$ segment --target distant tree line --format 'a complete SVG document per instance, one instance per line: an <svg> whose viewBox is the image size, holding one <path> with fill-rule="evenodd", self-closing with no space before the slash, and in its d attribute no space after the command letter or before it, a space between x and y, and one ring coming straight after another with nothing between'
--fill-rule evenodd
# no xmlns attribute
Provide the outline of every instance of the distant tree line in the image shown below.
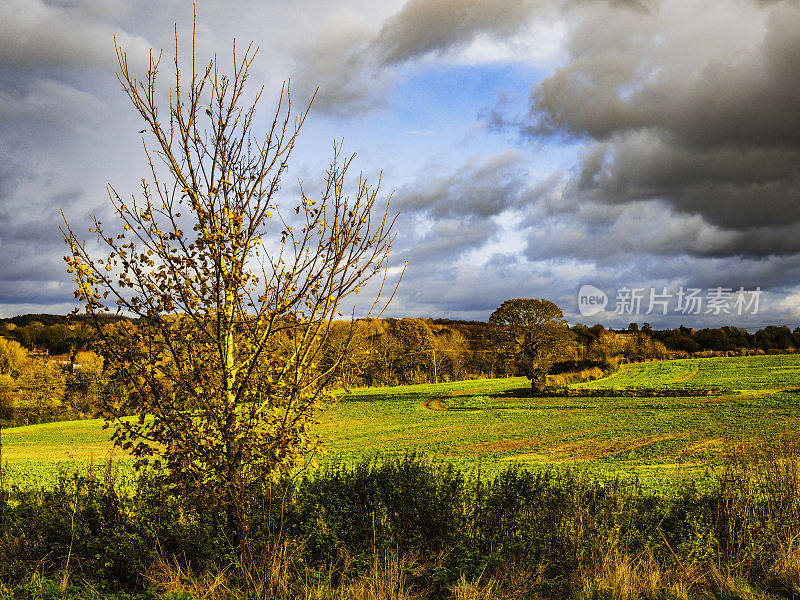
<svg viewBox="0 0 800 600"><path fill-rule="evenodd" d="M373 386L438 382L483 377L497 377L529 375L526 363L505 352L494 337L491 325L485 322L442 319L383 319L357 322L356 331L347 360L341 367L340 378L344 386ZM599 324L589 326L579 323L569 328L574 337L571 343L566 345L550 369L551 374L593 370L598 374L614 369L619 362L726 355L739 355L796 352L800 347L800 326L793 330L786 326L769 326L752 333L742 328L728 326L719 328L691 329L683 326L673 329L655 330L646 323L641 326L634 324L623 330L608 329ZM343 336L346 329L343 323L341 331Z"/></svg>
<svg viewBox="0 0 800 600"><path fill-rule="evenodd" d="M732 326L713 328L694 329L683 326L673 329L655 330L646 322L641 327L636 323L631 323L625 330L607 330L601 324L588 327L579 323L572 328L580 343L585 346L596 345L613 333L618 342L626 346L621 355L631 360L638 360L658 357L658 353L666 353L665 357L676 358L728 353L732 355L793 352L800 348L800 327L796 327L792 330L787 326L769 326L752 333L743 328Z"/></svg>
<svg viewBox="0 0 800 600"><path fill-rule="evenodd" d="M712 329L708 328L698 330L681 327L671 330L651 330L650 334L656 339L662 342L670 350L691 354L710 351L714 352L761 351L766 353L775 351L782 352L793 352L800 348L800 327L796 327L792 330L787 326L768 326L753 333L741 328L730 326Z"/></svg>
<svg viewBox="0 0 800 600"><path fill-rule="evenodd" d="M31 352L40 353L45 353L51 356L62 355L67 355L86 348L89 342L89 336L84 315L72 315L68 317L63 315L43 314L27 314L10 318L0 319L0 337L17 341L22 346ZM102 315L101 320L110 323L121 320L128 320L123 317Z"/></svg>
<svg viewBox="0 0 800 600"><path fill-rule="evenodd" d="M348 356L339 373L344 386L374 386L438 382L481 377L521 376L529 374L525 362L503 352L494 339L491 326L485 322L442 319L384 319L357 322L356 331ZM714 329L690 329L682 326L676 329L654 330L646 323L640 328L634 324L625 330L608 329L599 324L590 327L579 323L569 328L574 336L550 369L551 374L589 370L604 372L614 369L619 362L721 355L736 355L793 352L800 348L800 328L769 326L752 334L744 329L730 326ZM342 323L340 332L345 335L346 327Z"/></svg>
<svg viewBox="0 0 800 600"><path fill-rule="evenodd" d="M103 374L103 359L91 350L79 350L72 354L69 361L55 359L51 357L32 355L15 340L0 337L0 426L34 424L53 421L77 419L97 416L99 412L100 397L108 387Z"/></svg>
<svg viewBox="0 0 800 600"><path fill-rule="evenodd" d="M473 378L529 375L529 365L512 353L504 352L488 322L422 318L356 320L352 332L349 322L334 322L326 352L321 355L322 366L334 359L352 336L345 358L337 368L337 382L344 387L380 386L442 382ZM614 369L618 363L657 359L795 352L800 348L800 327L769 326L752 333L737 327L693 329L683 326L673 329L654 330L647 322L641 325L633 323L623 330L606 329L601 323L590 326L579 323L569 328L574 337L554 360L549 372L553 375L582 372L596 376ZM86 370L71 368L77 353L93 350L91 341L80 320L56 315L27 315L0 320L0 337L17 342L21 348L35 355L60 356L65 383L54 382L51 389L73 391L73 398L82 397L82 412L90 415L91 391L97 384L76 380L88 378ZM10 377L12 369L3 369L0 355L0 374ZM10 387L6 378L5 389Z"/></svg>

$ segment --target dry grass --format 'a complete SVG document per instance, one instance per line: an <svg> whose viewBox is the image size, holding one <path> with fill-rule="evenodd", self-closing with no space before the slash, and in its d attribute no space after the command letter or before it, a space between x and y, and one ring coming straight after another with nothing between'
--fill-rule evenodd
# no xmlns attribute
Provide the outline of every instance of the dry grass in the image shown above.
<svg viewBox="0 0 800 600"><path fill-rule="evenodd" d="M577 580L578 598L613 598L617 600L653 599L667 597L683 600L694 598L711 598L751 600L775 597L766 591L754 587L735 573L724 571L714 564L703 565L696 563L686 565L678 563L667 567L657 561L649 551L635 557L615 549L609 551L596 565L585 568ZM777 555L772 571L773 580L767 582L770 589L777 592L780 597L797 597L800 593L800 533Z"/></svg>
<svg viewBox="0 0 800 600"><path fill-rule="evenodd" d="M500 597L497 591L497 581L494 579L489 579L486 583L481 583L480 579L469 581L462 575L461 579L451 589L452 596L454 600L494 600Z"/></svg>
<svg viewBox="0 0 800 600"><path fill-rule="evenodd" d="M388 553L381 559L376 559L371 569L360 577L343 585L337 590L317 589L315 593L323 592L323 595L311 595L306 597L310 599L336 598L343 600L415 600L420 597L410 590L407 580L407 573L415 567L415 560L398 558L396 554ZM326 594L330 591L334 593L333 596Z"/></svg>
<svg viewBox="0 0 800 600"><path fill-rule="evenodd" d="M655 559L649 551L635 557L629 555L615 548L606 553L598 565L585 571L580 577L580 587L583 597L609 596L619 600L632 600L636 598L656 598L667 592L674 598L685 599L689 597L689 588L701 579L702 575L684 570L681 566L666 571Z"/></svg>
<svg viewBox="0 0 800 600"><path fill-rule="evenodd" d="M302 569L296 560L297 555L295 551L284 548L273 557L250 558L247 564L240 565L238 570L207 571L197 575L176 560L170 561L160 558L155 562L146 578L152 588L161 595L180 595L207 600L232 600L242 598L260 598L278 600L421 600L422 597L412 591L408 583L408 573L420 567L414 558L401 558L390 552L375 560L371 568L359 576L342 581L337 585L333 583L336 570L340 574L350 572L349 557L340 557L344 563L331 568L324 577L313 582L300 576ZM465 600L477 600L484 596L464 596Z"/></svg>
<svg viewBox="0 0 800 600"><path fill-rule="evenodd" d="M773 568L773 573L777 580L775 583L793 595L800 595L800 532L784 547L783 547L776 558Z"/></svg>
<svg viewBox="0 0 800 600"><path fill-rule="evenodd" d="M598 367L591 367L580 371L553 375L547 375L547 381L548 385L555 386L564 386L592 381L604 377L604 372Z"/></svg>
<svg viewBox="0 0 800 600"><path fill-rule="evenodd" d="M169 561L158 558L145 578L160 595L185 595L210 600L225 600L236 596L229 583L226 571L219 571L215 573L206 571L198 575L192 573L188 567L180 564L177 560Z"/></svg>

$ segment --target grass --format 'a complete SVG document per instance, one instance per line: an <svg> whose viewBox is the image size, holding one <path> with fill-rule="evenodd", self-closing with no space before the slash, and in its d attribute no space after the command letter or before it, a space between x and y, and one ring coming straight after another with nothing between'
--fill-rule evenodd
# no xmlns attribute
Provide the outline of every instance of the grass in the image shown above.
<svg viewBox="0 0 800 600"><path fill-rule="evenodd" d="M496 473L513 463L532 468L552 464L576 466L605 477L634 474L656 484L671 477L704 474L729 449L769 444L785 433L796 431L800 417L800 355L695 359L629 364L610 377L574 386L578 389L627 389L714 390L715 395L696 397L530 397L526 378L465 381L442 384L353 390L322 414L316 429L328 448L323 462L352 464L371 455L420 451L471 472ZM30 485L52 481L60 468L72 469L89 461L105 461L112 449L99 420L55 423L3 430L3 459L7 461L12 482Z"/></svg>
<svg viewBox="0 0 800 600"><path fill-rule="evenodd" d="M654 388L665 389L708 389L734 391L769 390L781 390L789 388L797 388L800 384L800 355L796 354L741 357L687 359L629 364L624 366L612 376L574 386L579 388L602 389Z"/></svg>

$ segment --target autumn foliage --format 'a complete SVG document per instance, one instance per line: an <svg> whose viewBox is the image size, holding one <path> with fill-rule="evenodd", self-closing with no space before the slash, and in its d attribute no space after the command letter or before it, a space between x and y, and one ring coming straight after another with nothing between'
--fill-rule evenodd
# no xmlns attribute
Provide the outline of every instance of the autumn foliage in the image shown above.
<svg viewBox="0 0 800 600"><path fill-rule="evenodd" d="M563 357L573 337L561 310L555 303L545 299L511 299L504 302L491 315L489 321L496 346L507 356L521 363L525 373L531 380L533 390L541 390L546 386L548 370L556 361Z"/></svg>
<svg viewBox="0 0 800 600"><path fill-rule="evenodd" d="M64 236L70 250L66 260L76 282L75 295L84 311L95 318L95 346L105 358L111 389L104 407L115 442L136 456L138 464L166 468L170 481L185 492L197 493L232 507L248 480L279 477L301 465L319 446L307 429L317 410L332 399L329 386L348 344L348 333L325 365L320 361L322 349L330 346L331 324L348 297L374 276L385 274L392 235L388 204L378 209L379 189L360 176L348 192L346 177L353 157L343 157L337 144L319 194L313 200L302 185L294 205L279 201L278 191L309 106L298 112L287 85L281 90L274 115L262 137L257 130L256 111L261 91L250 104L245 102L248 73L257 52L252 46L240 53L234 44L231 73L223 73L216 57L198 69L192 49L192 71L187 78L181 72L177 36L171 87L167 100L159 96L161 56L152 56L143 80L130 71L125 51L118 47L119 79L133 107L143 119L148 178L142 180L140 194L127 200L110 185L109 196L118 224L109 226L94 217L92 229L101 251L86 243L65 223ZM123 314L137 319L104 326L103 313Z"/></svg>

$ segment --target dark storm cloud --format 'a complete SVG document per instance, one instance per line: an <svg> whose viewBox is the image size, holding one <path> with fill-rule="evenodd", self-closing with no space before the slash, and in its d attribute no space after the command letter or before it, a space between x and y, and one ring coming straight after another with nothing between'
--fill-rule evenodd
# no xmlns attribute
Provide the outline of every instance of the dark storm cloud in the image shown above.
<svg viewBox="0 0 800 600"><path fill-rule="evenodd" d="M573 184L576 194L614 204L656 199L686 213L701 215L705 221L722 228L743 231L800 221L800 78L800 6L793 2L756 3L720 1L704 4L702 10L695 2L663 1L642 12L598 3L566 10L571 23L568 64L534 86L531 95L531 110L523 131L535 137L569 136L593 141ZM758 240L749 251L770 254L770 245ZM776 251L780 251L780 235L775 235Z"/></svg>
<svg viewBox="0 0 800 600"><path fill-rule="evenodd" d="M58 176L50 171L38 171L12 162L13 167L0 173L0 304L37 303L63 303L71 300L72 293L61 257L66 251L59 229L62 209L68 214L84 200L85 194L83 190L75 188L63 192Z"/></svg>
<svg viewBox="0 0 800 600"><path fill-rule="evenodd" d="M472 217L462 217L460 218L444 218L436 220L429 231L419 238L408 241L409 247L403 254L413 264L419 264L432 263L434 269L445 269L464 253L480 247L485 241L497 232L497 227L492 222Z"/></svg>
<svg viewBox="0 0 800 600"><path fill-rule="evenodd" d="M62 304L70 301L72 297L71 285L57 283L50 285L42 286L40 282L33 281L7 280L0 279L0 305L19 305L24 304L43 305Z"/></svg>
<svg viewBox="0 0 800 600"><path fill-rule="evenodd" d="M371 43L386 64L400 63L432 54L447 52L467 45L479 36L486 36L503 41L513 37L529 25L534 18L553 18L559 5L584 4L585 0L559 1L523 0L512 2L505 0L408 0L401 9L385 21L380 31ZM613 6L623 6L633 10L647 10L651 0L616 0L608 3Z"/></svg>
<svg viewBox="0 0 800 600"><path fill-rule="evenodd" d="M386 63L399 63L434 52L440 52L471 42L477 35L487 34L502 38L509 37L521 29L528 22L537 3L530 0L526 0L510 3L504 0L410 0L394 15L387 20L372 43Z"/></svg>
<svg viewBox="0 0 800 600"><path fill-rule="evenodd" d="M574 287L582 281L603 284L607 289L636 285L645 287L681 285L708 288L718 285L788 291L800 275L800 223L732 230L708 222L702 215L686 213L657 200L640 200L610 205L584 196L575 182L556 174L532 184L525 155L513 152L472 160L446 171L439 166L419 174L415 183L399 189L394 204L402 214L395 254L410 261L396 309L417 314L436 314L434 298L439 297L441 309L473 315L500 304L507 297L537 294L573 304ZM468 257L496 246L506 249L470 269ZM522 236L509 238L497 218L513 224Z"/></svg>
<svg viewBox="0 0 800 600"><path fill-rule="evenodd" d="M609 8L598 2L582 11L575 11L576 22L570 41L571 59L568 65L538 84L533 93L533 133L564 132L602 140L622 131L649 128L664 129L686 144L704 147L743 143L798 145L800 118L795 110L800 90L795 74L800 66L800 9L795 2L781 2L759 5L731 1L710 3L705 10L698 10L696 4L669 0L659 3L656 10L646 12L630 11L623 7ZM683 20L694 16L692 24Z"/></svg>
<svg viewBox="0 0 800 600"><path fill-rule="evenodd" d="M642 281L648 281L654 284L660 281L669 281L678 282L683 285L704 288L719 286L735 288L742 286L749 290L758 287L764 290L780 291L793 288L800 277L800 263L793 257L772 257L768 259L757 259L737 257L733 256L700 260L686 256L678 256L665 261L656 259L643 261L642 268L638 273Z"/></svg>
<svg viewBox="0 0 800 600"><path fill-rule="evenodd" d="M431 56L442 55L465 47L482 36L498 42L507 41L526 27L536 15L552 14L557 3L545 3L528 0L509 2L502 0L409 0L376 29L363 19L351 14L339 14L327 22L298 50L297 79L300 83L312 82L320 88L315 105L317 109L345 117L350 117L385 105L387 92L400 77L398 70L403 64ZM301 88L302 93L308 94L311 88Z"/></svg>
<svg viewBox="0 0 800 600"><path fill-rule="evenodd" d="M314 87L318 86L314 107L318 111L349 117L383 106L386 94L393 78L381 68L381 64L367 52L372 32L364 21L356 17L340 17L329 22L297 50L295 76L296 88L301 96L309 97L314 91Z"/></svg>
<svg viewBox="0 0 800 600"><path fill-rule="evenodd" d="M232 35L263 44L255 79L271 84L291 72L296 99L303 101L320 85L314 112L352 117L385 105L387 96L409 63L420 69L452 60L461 50L495 45L513 49L521 39L536 46L532 25L556 22L567 35L560 68L533 86L529 115L512 120L500 107L493 124L515 123L525 136L546 141L565 139L585 143L574 171L541 174L529 152L509 151L423 169L398 184L393 206L402 213L392 257L410 262L391 314L396 316L425 315L483 319L508 297L551 297L568 309L580 282L598 283L610 290L623 285L757 286L785 295L800 278L800 90L800 8L797 3L741 0L616 2L601 0L490 1L466 0L412 0L388 5L363 1L321 10L318 2L255 3L245 8L248 20L232 17L227 3L199 7L198 44L202 54L228 47ZM144 3L115 0L0 0L0 310L8 314L71 302L72 292L61 258L60 211L85 231L88 213L103 210L107 180L126 193L135 192L142 164L137 122L113 78L115 33L141 74L150 45L170 47L171 21L190 22L191 5L175 1ZM464 115L464 128L475 115Z"/></svg>
<svg viewBox="0 0 800 600"><path fill-rule="evenodd" d="M451 55L478 40L514 45L521 41L520 36L530 35L529 27L536 22L552 28L559 17L559 11L566 7L598 3L606 7L624 7L635 12L647 12L654 0L522 0L512 2L501 0L409 0L376 28L360 17L348 13L338 14L323 25L299 48L297 66L298 82L311 81L320 86L316 108L342 116L352 116L384 105L388 91L400 76L398 70L406 63ZM524 42L537 47L540 40L528 39ZM312 88L303 88L307 94Z"/></svg>
<svg viewBox="0 0 800 600"><path fill-rule="evenodd" d="M730 229L746 229L756 226L774 225L800 219L800 174L797 169L800 159L800 148L763 144L711 146L702 148L688 145L676 139L665 141L663 135L646 132L629 132L597 146L583 164L578 191L588 197L612 203L623 203L646 199L660 199L685 212L700 214L711 223Z"/></svg>
<svg viewBox="0 0 800 600"><path fill-rule="evenodd" d="M708 222L700 215L680 212L659 201L633 201L623 205L610 206L599 202L585 201L565 210L553 212L541 208L541 203L528 208L521 224L530 230L526 255L535 261L551 257L575 258L607 265L633 260L645 255L665 257L685 254L700 258L715 258L735 256L757 259L772 256L784 256L795 257L800 251L800 223L787 222L781 225L755 226L748 229L728 229Z"/></svg>
<svg viewBox="0 0 800 600"><path fill-rule="evenodd" d="M550 9L560 10L567 32L566 60L562 67L533 87L530 112L520 125L523 134L547 141L565 139L586 141L582 159L573 173L550 175L534 186L525 175L524 162L496 157L418 177L417 182L400 187L395 206L430 221L427 233L415 238L405 226L402 247L411 257L406 290L399 296L399 308L409 314L437 314L437 308L475 316L514 296L549 296L569 307L579 281L602 281L610 287L629 285L757 286L786 294L800 277L800 191L798 187L800 96L798 92L800 9L796 3L717 0L702 4L687 0L634 2L576 1L515 4L510 20L492 13L496 3L486 3L484 12L470 12L468 2L409 1L374 33L348 23L352 35L339 37L345 67L329 70L338 107L379 105L399 65L463 47L480 37L509 40L531 19L552 17ZM471 269L453 262L501 237L496 216L517 212L524 241L482 267ZM457 4L461 10L442 15L436 12ZM473 224L477 218L490 225L485 231ZM494 125L508 118L500 112Z"/></svg>

